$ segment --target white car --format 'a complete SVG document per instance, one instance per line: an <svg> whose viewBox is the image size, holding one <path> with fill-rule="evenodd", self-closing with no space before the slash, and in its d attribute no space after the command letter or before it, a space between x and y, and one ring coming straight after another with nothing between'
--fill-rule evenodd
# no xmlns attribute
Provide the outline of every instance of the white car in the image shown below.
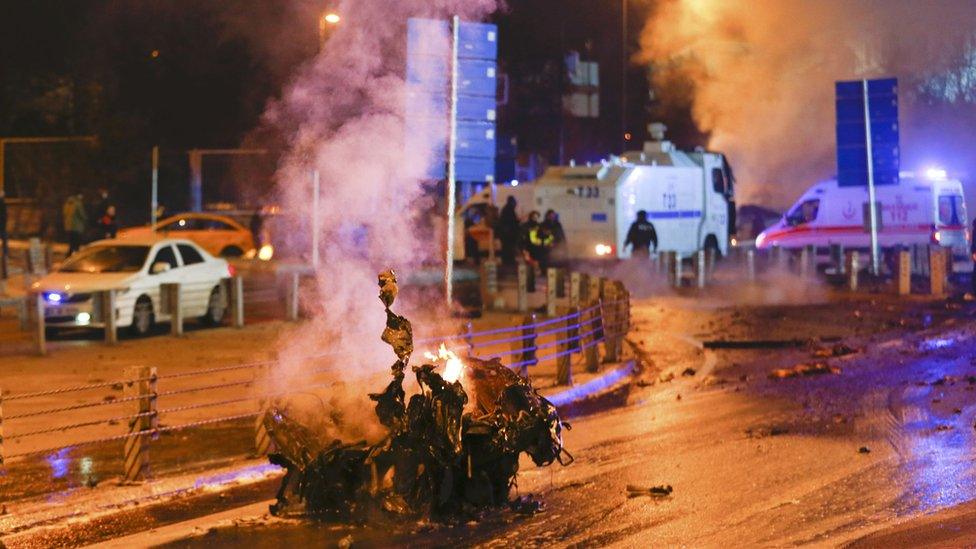
<svg viewBox="0 0 976 549"><path fill-rule="evenodd" d="M160 284L181 283L180 296L183 318L198 317L207 324L220 324L228 307L222 281L234 275L233 268L223 259L215 258L197 245L185 239L164 238L151 236L96 241L71 256L55 271L32 284L33 291L41 293L44 301L45 325L51 328L76 327L104 327L94 296L99 291L116 290L115 314L117 327L129 327L135 335L146 335L157 321L168 321L171 315L162 313Z"/></svg>

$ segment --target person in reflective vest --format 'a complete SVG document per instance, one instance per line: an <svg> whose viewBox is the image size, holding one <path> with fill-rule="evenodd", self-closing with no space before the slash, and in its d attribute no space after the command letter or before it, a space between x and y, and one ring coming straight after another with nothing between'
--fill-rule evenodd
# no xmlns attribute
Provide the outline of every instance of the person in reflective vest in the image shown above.
<svg viewBox="0 0 976 549"><path fill-rule="evenodd" d="M654 225L647 220L647 213L644 209L637 212L637 217L636 221L632 223L628 231L624 245L624 248L631 244L633 257L649 257L650 253L650 246L653 245L655 253L657 251L658 241Z"/></svg>

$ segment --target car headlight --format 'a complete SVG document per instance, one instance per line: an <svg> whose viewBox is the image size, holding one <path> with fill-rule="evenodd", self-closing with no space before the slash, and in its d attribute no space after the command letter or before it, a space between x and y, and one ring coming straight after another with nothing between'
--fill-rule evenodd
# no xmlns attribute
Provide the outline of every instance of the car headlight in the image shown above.
<svg viewBox="0 0 976 549"><path fill-rule="evenodd" d="M600 243L595 246L595 252L597 256L605 256L609 255L613 253L613 247L606 244Z"/></svg>

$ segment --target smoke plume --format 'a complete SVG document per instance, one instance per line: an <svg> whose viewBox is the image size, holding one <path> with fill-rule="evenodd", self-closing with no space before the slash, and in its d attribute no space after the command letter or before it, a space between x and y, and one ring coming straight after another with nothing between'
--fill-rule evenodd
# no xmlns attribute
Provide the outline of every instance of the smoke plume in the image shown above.
<svg viewBox="0 0 976 549"><path fill-rule="evenodd" d="M266 114L268 121L287 133L289 149L275 176L290 248L308 251L313 231L320 235L320 264L316 271L317 299L302 304L314 317L280 342L279 355L290 374L309 368L302 356L341 351L343 356L316 361L351 383L351 391L364 396L363 376L385 372L396 357L379 339L385 318L378 296L377 273L390 267L397 270L401 283L422 265L436 271L443 263L443 229L436 229L441 221L430 221L435 200L422 183L430 160L426 146L443 139L446 127L436 121L405 131L405 73L406 21L410 17L445 19L458 14L463 20L478 21L497 8L496 0L344 0L334 7L341 18L316 58L299 72ZM393 308L408 316L418 308L435 314L442 298L422 303L401 297ZM437 34L425 37L427 51L449 53L449 36ZM319 172L321 202L317 212L312 212L312 171ZM426 118L438 105L428 105L430 112L411 112L412 119Z"/></svg>
<svg viewBox="0 0 976 549"><path fill-rule="evenodd" d="M899 78L903 169L920 169L928 163L937 163L962 176L976 168L969 129L976 120L976 61L974 33L976 11L968 0L929 1L897 0L661 0L642 33L639 60L651 64L654 87L665 101L687 101L674 95L690 94L696 124L710 135L709 148L728 153L740 184L740 202L756 202L778 207L788 206L810 183L835 175L834 80L895 76Z"/></svg>

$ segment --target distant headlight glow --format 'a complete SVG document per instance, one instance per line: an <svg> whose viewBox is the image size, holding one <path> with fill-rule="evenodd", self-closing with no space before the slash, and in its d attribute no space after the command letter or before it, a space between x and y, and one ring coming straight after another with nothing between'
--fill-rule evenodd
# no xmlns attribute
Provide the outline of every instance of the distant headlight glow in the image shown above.
<svg viewBox="0 0 976 549"><path fill-rule="evenodd" d="M274 254L274 250L273 246L269 244L264 244L259 250L257 256L259 260L263 261L267 261L271 260Z"/></svg>
<svg viewBox="0 0 976 549"><path fill-rule="evenodd" d="M605 256L609 255L613 253L613 247L602 243L595 245L595 252L597 256Z"/></svg>
<svg viewBox="0 0 976 549"><path fill-rule="evenodd" d="M90 323L91 319L90 313L86 312L82 312L77 314L75 318L77 324L86 325Z"/></svg>

